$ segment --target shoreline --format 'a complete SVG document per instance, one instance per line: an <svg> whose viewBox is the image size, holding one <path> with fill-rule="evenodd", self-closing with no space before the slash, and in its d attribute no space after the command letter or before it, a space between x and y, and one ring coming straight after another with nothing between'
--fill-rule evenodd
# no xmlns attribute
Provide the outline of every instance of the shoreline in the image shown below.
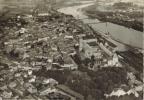
<svg viewBox="0 0 144 100"><path fill-rule="evenodd" d="M142 24L143 18L143 9L141 8L136 7L138 8L134 8L138 10L132 10L134 11L128 10L128 8L124 10L125 9L115 8L113 7L115 6L106 6L106 9L105 7L103 8L102 6L93 4L93 5L88 6L84 8L82 8L82 10L85 14L86 15L90 17L91 18L96 18L100 20L101 21L105 22L109 22L119 25L124 26L128 28L131 28L138 31L143 32L143 22Z"/></svg>
<svg viewBox="0 0 144 100"><path fill-rule="evenodd" d="M108 22L119 25L123 26L127 28L131 28L137 31L142 32L143 32L143 25L139 25L141 24L139 22L131 21L126 21L112 18L107 18L107 14L105 14L104 13L106 12L101 12L99 11L100 14L102 14L102 15L99 15L97 13L93 13L93 14L87 11L86 12L84 7L83 11L85 14L86 15L90 18L95 19L97 19L103 22ZM103 15L104 14L104 16L101 16Z"/></svg>
<svg viewBox="0 0 144 100"><path fill-rule="evenodd" d="M58 10L58 11L63 13L66 12L65 14L71 15L75 17L77 20L77 16L79 16L83 18L88 17L86 14L81 15L81 13L84 13L82 9L88 6L92 5L94 4L92 4L86 6L82 5L84 4L77 6L73 9L78 11L73 11L75 12L73 15L73 12L68 12L70 8L71 11L71 6L69 7L63 7L59 9ZM139 49L143 49L143 47L136 46L132 46L129 44L124 43L120 41L116 41L116 39L113 39L114 41L127 46ZM126 28L128 27L122 26ZM67 8L68 8L68 9L67 10ZM95 18L94 17L94 19L95 19ZM82 20L82 22L83 22L83 21ZM85 22L85 24L86 24L86 23ZM117 24L116 23L116 25L117 25ZM120 24L120 26L121 26L121 25ZM131 29L132 29L132 28L131 27ZM112 39L112 38L111 37L111 39Z"/></svg>

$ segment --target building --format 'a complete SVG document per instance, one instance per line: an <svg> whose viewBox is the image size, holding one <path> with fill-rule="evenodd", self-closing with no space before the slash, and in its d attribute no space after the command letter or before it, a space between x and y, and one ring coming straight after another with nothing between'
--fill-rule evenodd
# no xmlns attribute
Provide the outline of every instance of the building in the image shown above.
<svg viewBox="0 0 144 100"><path fill-rule="evenodd" d="M114 53L112 58L108 61L108 66L113 66L120 67L120 64L118 55L115 53Z"/></svg>
<svg viewBox="0 0 144 100"><path fill-rule="evenodd" d="M52 88L48 86L48 87L45 88L39 91L40 95L45 96L43 95L47 95L51 93L57 92L57 89L53 88Z"/></svg>
<svg viewBox="0 0 144 100"><path fill-rule="evenodd" d="M42 84L46 85L45 84L53 85L57 85L59 83L57 81L51 78L47 79L44 79Z"/></svg>
<svg viewBox="0 0 144 100"><path fill-rule="evenodd" d="M90 63L88 69L91 70L96 71L101 67L103 63L103 59L99 58L96 58L94 62L95 63Z"/></svg>
<svg viewBox="0 0 144 100"><path fill-rule="evenodd" d="M98 53L98 50L97 39L93 38L94 39L82 39L82 38L79 40L80 44L80 51L84 50L83 51L85 52L85 56L86 58L90 58L92 55L97 56L101 55L102 54Z"/></svg>
<svg viewBox="0 0 144 100"><path fill-rule="evenodd" d="M36 86L35 88L32 84L28 83L26 83L25 82L24 87L28 92L32 94L37 93L37 91Z"/></svg>
<svg viewBox="0 0 144 100"><path fill-rule="evenodd" d="M142 90L143 86L140 86L138 87L134 89L132 89L128 91L127 92L122 89L118 89L115 91L111 91L113 92L108 95L106 93L105 95L107 99L105 100L142 100L142 98L140 96L138 91L140 91L142 92L143 88ZM138 90L136 89L138 88Z"/></svg>
<svg viewBox="0 0 144 100"><path fill-rule="evenodd" d="M68 95L69 95L73 98L76 98L71 100L84 100L84 96L72 90L68 87L64 85L58 85L57 88L58 90L62 91Z"/></svg>
<svg viewBox="0 0 144 100"><path fill-rule="evenodd" d="M78 66L73 60L70 56L71 55L66 54L60 55L61 54L57 55L56 55L53 60L52 68L62 70L66 69L71 70L77 70L78 68Z"/></svg>
<svg viewBox="0 0 144 100"><path fill-rule="evenodd" d="M103 43L100 43L99 46L102 50L104 50L107 55L112 56L113 56L113 52L111 51L107 48L105 47L107 46L103 45Z"/></svg>
<svg viewBox="0 0 144 100"><path fill-rule="evenodd" d="M55 93L51 93L46 97L50 100L72 100L70 97L65 94L57 92L53 92Z"/></svg>
<svg viewBox="0 0 144 100"><path fill-rule="evenodd" d="M68 69L73 70L77 70L78 68L78 66L70 56L71 55L64 55L64 63L65 61L64 65L60 66L65 69L65 68Z"/></svg>

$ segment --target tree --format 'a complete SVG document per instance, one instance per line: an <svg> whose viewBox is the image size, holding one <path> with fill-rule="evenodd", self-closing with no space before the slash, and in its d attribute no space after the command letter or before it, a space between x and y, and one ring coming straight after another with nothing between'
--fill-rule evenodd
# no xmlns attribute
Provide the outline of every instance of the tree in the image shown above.
<svg viewBox="0 0 144 100"><path fill-rule="evenodd" d="M87 100L96 100L90 95L88 95L86 99Z"/></svg>

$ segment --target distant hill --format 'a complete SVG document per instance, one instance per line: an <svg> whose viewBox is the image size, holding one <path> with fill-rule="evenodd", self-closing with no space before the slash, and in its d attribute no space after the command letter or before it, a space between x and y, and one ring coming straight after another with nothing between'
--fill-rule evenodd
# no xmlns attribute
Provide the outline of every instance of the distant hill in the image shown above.
<svg viewBox="0 0 144 100"><path fill-rule="evenodd" d="M144 0L120 0L123 2L131 2L140 6L144 6Z"/></svg>

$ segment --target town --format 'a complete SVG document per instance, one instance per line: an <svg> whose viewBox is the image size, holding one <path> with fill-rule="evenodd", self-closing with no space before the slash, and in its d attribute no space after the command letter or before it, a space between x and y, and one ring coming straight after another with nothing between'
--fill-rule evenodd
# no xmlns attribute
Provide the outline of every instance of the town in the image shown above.
<svg viewBox="0 0 144 100"><path fill-rule="evenodd" d="M0 19L0 100L9 100L7 99L16 100L82 100L142 100L143 94L143 71L142 53L134 50L128 51L123 52L117 51L117 45L109 40L106 36L104 36L92 29L92 27L87 24L85 24L80 20L75 19L72 15L67 15L58 11L51 7L45 12L40 6L35 9L33 9L32 13L19 13L5 12L1 14Z"/></svg>

